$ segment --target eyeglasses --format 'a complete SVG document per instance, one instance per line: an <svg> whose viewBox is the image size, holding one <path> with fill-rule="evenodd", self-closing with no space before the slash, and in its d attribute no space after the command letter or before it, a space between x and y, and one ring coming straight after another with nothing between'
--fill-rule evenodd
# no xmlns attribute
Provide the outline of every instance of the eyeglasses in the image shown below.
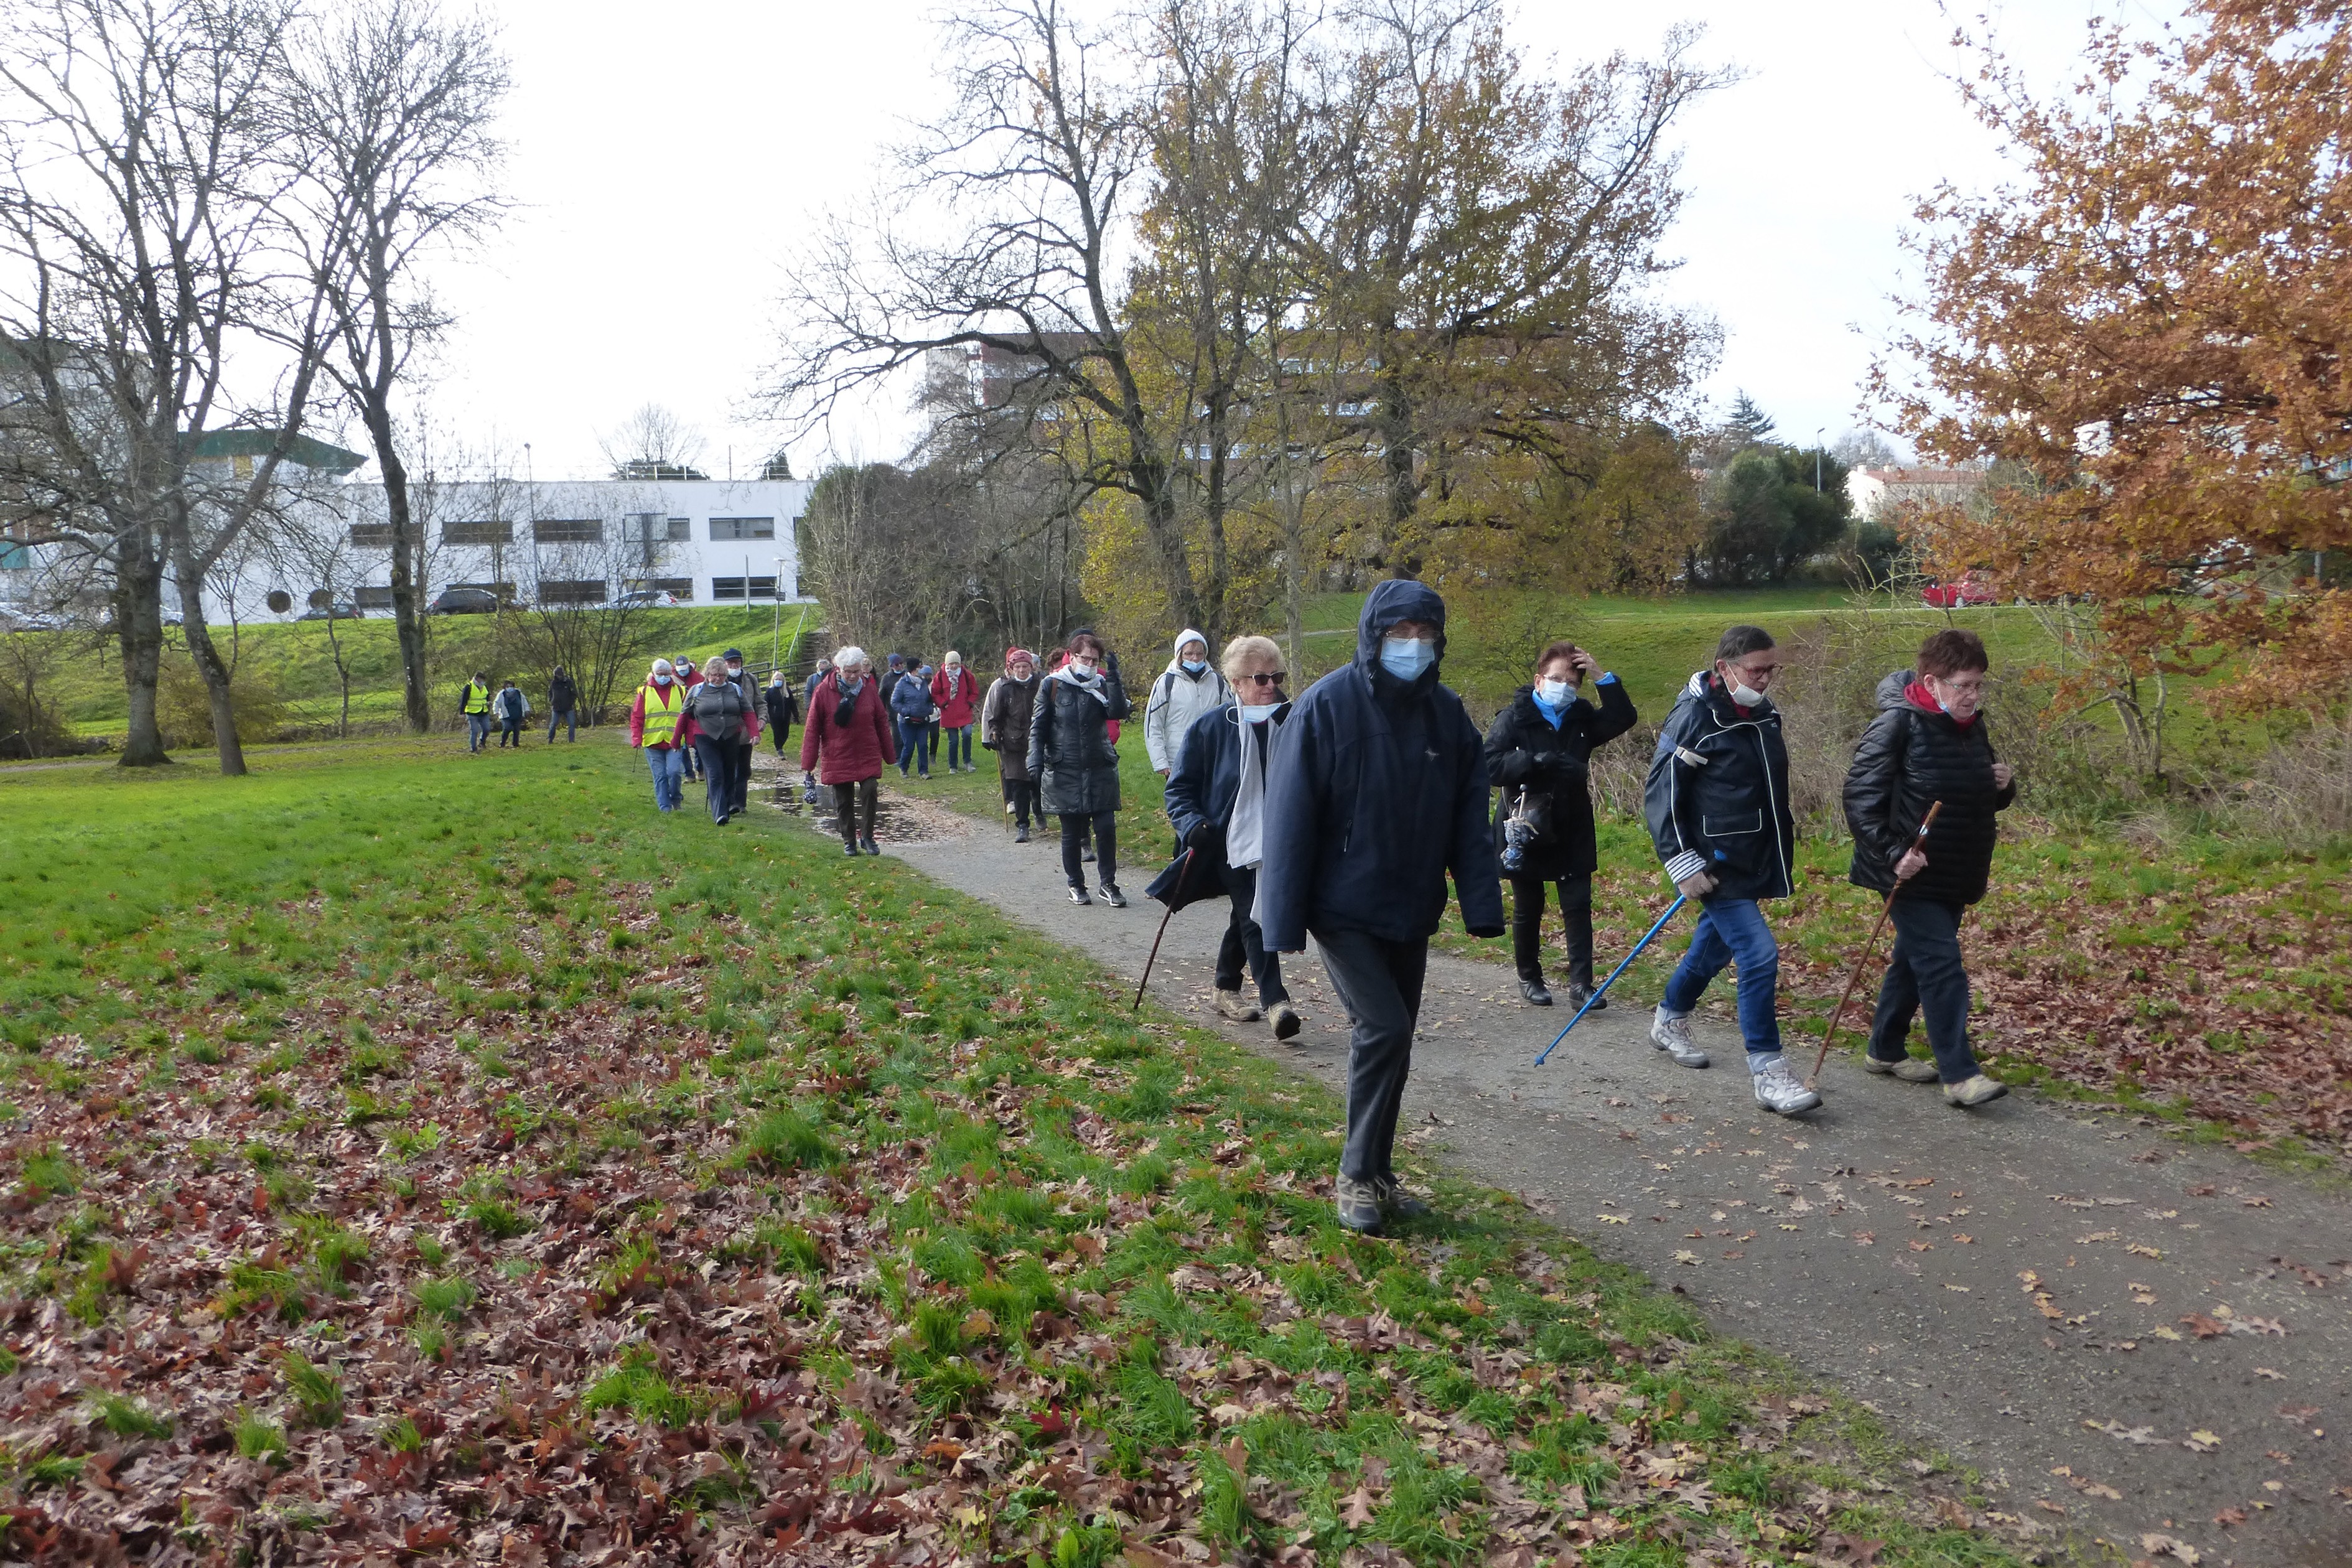
<svg viewBox="0 0 2352 1568"><path fill-rule="evenodd" d="M1239 679L1259 686L1277 685L1286 679L1286 671L1276 671L1274 672L1252 672L1242 675Z"/></svg>
<svg viewBox="0 0 2352 1568"><path fill-rule="evenodd" d="M1951 677L1931 677L1941 685L1958 694L1981 694L1986 679L1979 674L1967 679L1958 679Z"/></svg>

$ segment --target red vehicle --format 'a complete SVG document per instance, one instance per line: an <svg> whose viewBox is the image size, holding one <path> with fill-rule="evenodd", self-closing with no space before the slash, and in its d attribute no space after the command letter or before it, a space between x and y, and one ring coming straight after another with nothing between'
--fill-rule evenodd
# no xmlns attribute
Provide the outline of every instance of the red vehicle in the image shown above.
<svg viewBox="0 0 2352 1568"><path fill-rule="evenodd" d="M1999 600L1991 588L1974 573L1968 573L1953 584L1930 584L1922 590L1922 599L1930 606L1948 609L1966 605L1996 604Z"/></svg>

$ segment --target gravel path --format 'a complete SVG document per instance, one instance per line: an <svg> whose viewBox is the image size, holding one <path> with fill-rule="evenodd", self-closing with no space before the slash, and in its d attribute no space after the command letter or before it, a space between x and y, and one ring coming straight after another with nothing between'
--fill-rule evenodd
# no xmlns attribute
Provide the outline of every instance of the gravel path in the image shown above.
<svg viewBox="0 0 2352 1568"><path fill-rule="evenodd" d="M2296 1568L2352 1563L2352 1233L2344 1201L2229 1152L2189 1145L2129 1121L2019 1093L1973 1114L1949 1110L1932 1088L1867 1077L1847 1058L1824 1074L1822 1110L1784 1121L1754 1106L1735 1028L1703 1017L1697 1033L1719 1066L1679 1069L1646 1041L1647 997L1589 1016L1540 1070L1530 1063L1568 1016L1521 1003L1507 965L1434 956L1405 1112L1411 1146L1528 1201L1596 1250L1688 1295L1724 1332L1780 1353L1880 1410L1896 1427L1980 1473L2000 1511L2161 1561L2167 1536L2219 1563ZM1025 846L929 802L900 804L885 785L889 852L1131 979L1139 975L1162 910L1139 897L1166 841L1135 847L1129 910L1069 905L1050 833ZM1210 1007L1211 963L1227 907L1219 900L1174 918L1150 984L1155 1000L1337 1089L1344 1077L1346 1022L1314 958L1291 963L1289 981L1308 1025L1293 1045L1219 1018Z"/></svg>

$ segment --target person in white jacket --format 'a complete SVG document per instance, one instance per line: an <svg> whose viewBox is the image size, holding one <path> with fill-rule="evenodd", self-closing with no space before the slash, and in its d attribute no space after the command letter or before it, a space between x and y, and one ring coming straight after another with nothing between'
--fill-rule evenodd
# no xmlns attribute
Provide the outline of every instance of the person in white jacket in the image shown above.
<svg viewBox="0 0 2352 1568"><path fill-rule="evenodd" d="M1146 747L1152 767L1164 779L1178 763L1184 741L1197 718L1234 700L1229 683L1209 662L1206 639L1200 631L1188 627L1179 634L1171 663L1153 684L1148 698L1145 717Z"/></svg>

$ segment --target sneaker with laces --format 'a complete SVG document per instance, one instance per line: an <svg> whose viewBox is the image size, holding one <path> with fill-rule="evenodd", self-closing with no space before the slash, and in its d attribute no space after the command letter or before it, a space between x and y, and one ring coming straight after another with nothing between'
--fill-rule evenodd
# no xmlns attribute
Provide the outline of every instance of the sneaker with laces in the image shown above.
<svg viewBox="0 0 2352 1568"><path fill-rule="evenodd" d="M1092 901L1084 886L1073 885L1068 888L1068 897L1075 905L1090 905Z"/></svg>
<svg viewBox="0 0 2352 1568"><path fill-rule="evenodd" d="M1340 1174L1334 1181L1336 1215L1344 1227L1361 1233L1370 1234L1379 1231L1382 1218L1380 1188L1372 1183L1360 1183Z"/></svg>
<svg viewBox="0 0 2352 1568"><path fill-rule="evenodd" d="M1430 1205L1403 1187L1400 1180L1391 1173L1376 1179L1370 1184L1376 1192L1378 1205L1384 1217L1393 1219L1422 1219L1432 1215L1436 1212Z"/></svg>
<svg viewBox="0 0 2352 1568"><path fill-rule="evenodd" d="M1906 1056L1890 1060L1864 1053L1864 1065L1868 1073L1893 1076L1903 1081L1914 1083L1936 1082L1939 1075L1933 1063Z"/></svg>
<svg viewBox="0 0 2352 1568"><path fill-rule="evenodd" d="M1104 901L1114 908L1123 908L1127 906L1128 901L1116 883L1105 882L1099 885L1097 891Z"/></svg>
<svg viewBox="0 0 2352 1568"><path fill-rule="evenodd" d="M1696 1044L1691 1034L1688 1016L1669 1016L1662 1006L1654 1011L1650 1034L1656 1047L1666 1052L1679 1065L1693 1068L1706 1068L1710 1058Z"/></svg>
<svg viewBox="0 0 2352 1568"><path fill-rule="evenodd" d="M1238 988L1229 990L1218 987L1214 995L1214 1008L1223 1017L1237 1022L1256 1022L1261 1016L1260 1009L1245 998Z"/></svg>
<svg viewBox="0 0 2352 1568"><path fill-rule="evenodd" d="M1980 1072L1957 1083L1948 1084L1943 1087L1944 1097L1949 1104L1958 1108L1972 1108L1983 1105L2005 1096L2008 1091L2005 1085Z"/></svg>
<svg viewBox="0 0 2352 1568"><path fill-rule="evenodd" d="M1272 1022L1274 1037L1280 1040L1289 1040L1299 1033L1303 1025L1303 1019L1293 1005L1286 1000L1276 1003L1266 1015Z"/></svg>
<svg viewBox="0 0 2352 1568"><path fill-rule="evenodd" d="M1819 1093L1805 1088L1793 1073L1783 1056L1779 1054L1750 1058L1752 1079L1756 1102L1776 1114L1793 1115L1817 1108L1822 1103Z"/></svg>

